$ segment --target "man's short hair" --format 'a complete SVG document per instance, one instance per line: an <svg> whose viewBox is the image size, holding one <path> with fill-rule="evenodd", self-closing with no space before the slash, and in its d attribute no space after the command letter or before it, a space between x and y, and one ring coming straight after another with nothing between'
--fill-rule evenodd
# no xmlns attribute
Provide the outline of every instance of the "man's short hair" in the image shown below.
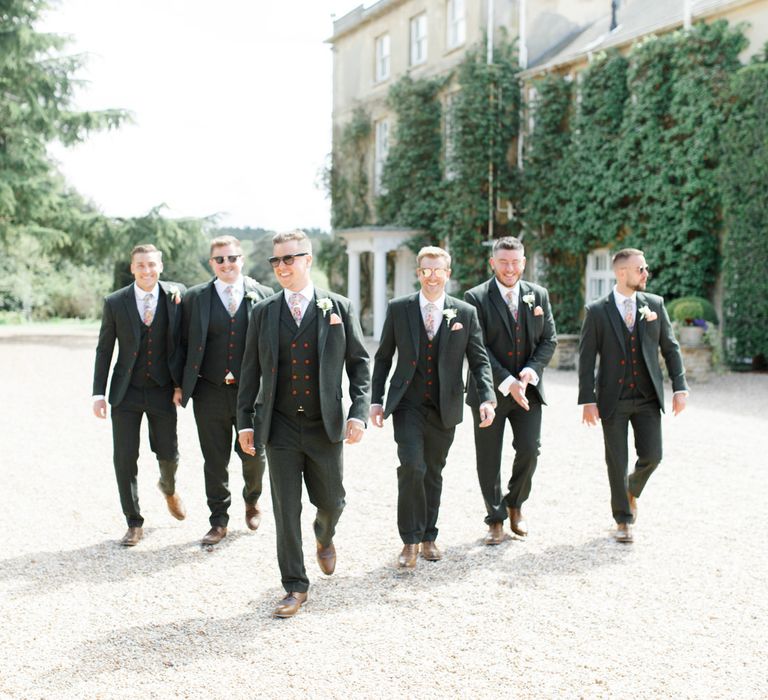
<svg viewBox="0 0 768 700"><path fill-rule="evenodd" d="M214 249L218 247L231 246L235 247L238 252L242 253L242 249L240 241L236 237L229 235L225 235L214 238L210 242L210 254L212 255Z"/></svg>
<svg viewBox="0 0 768 700"><path fill-rule="evenodd" d="M524 254L524 245L518 238L511 236L506 236L494 240L492 248L492 255L496 253L499 250L520 250Z"/></svg>
<svg viewBox="0 0 768 700"><path fill-rule="evenodd" d="M631 257L636 256L644 256L643 251L635 248L625 248L615 253L612 259L612 264L614 268L623 263Z"/></svg>
<svg viewBox="0 0 768 700"><path fill-rule="evenodd" d="M424 257L433 257L442 259L446 261L447 268L450 269L451 263L451 256L442 248L435 246L425 246L420 249L417 255L417 265L420 266L421 262Z"/></svg>
<svg viewBox="0 0 768 700"><path fill-rule="evenodd" d="M272 241L273 245L284 243L290 241L298 241L300 250L304 252L312 253L312 246L311 241L305 232L299 229L285 232L277 233L273 236Z"/></svg>
<svg viewBox="0 0 768 700"><path fill-rule="evenodd" d="M130 256L131 262L136 254L149 253L158 253L161 260L162 260L162 252L156 248L153 244L139 244L134 247L131 251Z"/></svg>

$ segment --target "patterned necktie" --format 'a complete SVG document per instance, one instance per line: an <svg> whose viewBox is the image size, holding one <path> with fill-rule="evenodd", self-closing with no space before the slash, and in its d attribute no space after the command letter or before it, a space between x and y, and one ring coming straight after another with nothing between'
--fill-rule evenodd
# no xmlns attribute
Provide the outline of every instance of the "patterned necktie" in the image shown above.
<svg viewBox="0 0 768 700"><path fill-rule="evenodd" d="M298 327L301 323L302 317L301 305L302 295L299 293L292 293L289 298L289 304L292 315Z"/></svg>
<svg viewBox="0 0 768 700"><path fill-rule="evenodd" d="M143 320L144 324L148 326L152 323L154 315L151 304L152 298L152 294L145 294L143 301Z"/></svg>
<svg viewBox="0 0 768 700"><path fill-rule="evenodd" d="M229 313L231 317L234 317L237 311L237 304L235 300L234 293L234 289L232 285L228 285L225 290L227 295L228 300L227 307Z"/></svg>
<svg viewBox="0 0 768 700"><path fill-rule="evenodd" d="M517 322L519 317L519 310L518 306L515 302L515 296L513 291L509 291L506 295L507 304L509 309L512 314L515 321Z"/></svg>
<svg viewBox="0 0 768 700"><path fill-rule="evenodd" d="M435 319L432 313L437 310L437 306L431 302L424 306L425 312L424 323L427 336L430 341L432 340L435 334Z"/></svg>
<svg viewBox="0 0 768 700"><path fill-rule="evenodd" d="M634 329L634 305L632 300L633 299L629 298L624 300L623 304L624 308L624 320L625 324L630 332Z"/></svg>

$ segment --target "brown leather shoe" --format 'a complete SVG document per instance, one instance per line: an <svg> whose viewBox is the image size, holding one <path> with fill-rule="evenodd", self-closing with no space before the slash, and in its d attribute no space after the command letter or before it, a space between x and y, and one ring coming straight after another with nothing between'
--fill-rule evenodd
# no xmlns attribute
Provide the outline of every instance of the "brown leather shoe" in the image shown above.
<svg viewBox="0 0 768 700"><path fill-rule="evenodd" d="M332 541L327 547L323 547L319 542L316 542L317 550L316 555L318 564L322 572L327 575L330 575L334 573L336 562L336 553L334 545Z"/></svg>
<svg viewBox="0 0 768 700"><path fill-rule="evenodd" d="M280 618L288 618L292 617L298 612L300 608L306 601L308 596L306 592L289 592L280 602L273 612L273 617Z"/></svg>
<svg viewBox="0 0 768 700"><path fill-rule="evenodd" d="M499 545L504 541L505 537L502 522L491 522L488 531L483 541L484 545Z"/></svg>
<svg viewBox="0 0 768 700"><path fill-rule="evenodd" d="M425 541L421 543L421 555L425 560L432 561L438 561L442 559L442 553L439 549L434 541Z"/></svg>
<svg viewBox="0 0 768 700"><path fill-rule="evenodd" d="M202 545L217 545L227 534L227 528L222 526L212 526L211 528L202 539Z"/></svg>
<svg viewBox="0 0 768 700"><path fill-rule="evenodd" d="M631 492L627 491L628 498L630 511L632 515L633 519L632 523L636 522L638 513L637 499Z"/></svg>
<svg viewBox="0 0 768 700"><path fill-rule="evenodd" d="M616 541L622 543L632 543L633 539L632 526L628 523L619 523L614 534Z"/></svg>
<svg viewBox="0 0 768 700"><path fill-rule="evenodd" d="M419 551L419 544L405 544L398 559L398 565L402 568L415 568Z"/></svg>
<svg viewBox="0 0 768 700"><path fill-rule="evenodd" d="M128 547L137 545L139 541L143 538L143 527L128 527L127 531L120 541L120 545Z"/></svg>
<svg viewBox="0 0 768 700"><path fill-rule="evenodd" d="M186 510L182 500L178 494L174 493L173 495L165 495L166 503L170 514L176 519L180 521L185 519L186 515Z"/></svg>
<svg viewBox="0 0 768 700"><path fill-rule="evenodd" d="M253 531L258 530L261 520L262 513L258 502L255 503L246 503L245 510L245 521L248 528Z"/></svg>
<svg viewBox="0 0 768 700"><path fill-rule="evenodd" d="M526 537L528 533L528 529L527 522L523 516L520 508L507 508L510 521L510 526L513 533L521 537Z"/></svg>

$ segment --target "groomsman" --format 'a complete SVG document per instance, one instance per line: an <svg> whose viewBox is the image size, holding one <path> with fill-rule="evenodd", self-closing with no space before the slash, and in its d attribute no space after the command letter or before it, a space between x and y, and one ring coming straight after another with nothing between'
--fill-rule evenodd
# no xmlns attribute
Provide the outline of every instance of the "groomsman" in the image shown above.
<svg viewBox="0 0 768 700"><path fill-rule="evenodd" d="M301 502L303 480L310 500L317 509L314 527L318 565L327 576L333 573L337 559L333 539L336 525L345 504L345 492L342 482L343 440L352 445L362 439L370 404L370 373L361 328L347 298L314 287L310 277L312 259L311 242L304 232L298 230L273 236L273 256L269 259L283 292L258 303L252 311L246 340L238 398L238 424L240 445L245 453L255 454L255 443L264 443L269 464L270 484L276 527L278 561L286 594L274 611L274 617L293 617L306 601L309 584L302 553ZM342 372L346 366L351 406L345 421L342 404Z"/></svg>
<svg viewBox="0 0 768 700"><path fill-rule="evenodd" d="M104 302L100 332L96 352L93 386L93 412L96 417L105 419L107 410L105 395L114 346L118 342L118 355L110 383L109 402L112 407L113 459L121 505L129 528L120 543L125 546L135 546L143 536L143 518L140 513L137 480L141 420L147 416L150 445L158 460L160 473L158 486L165 497L169 512L178 520L185 519L185 508L175 489L175 478L178 462L176 407L173 400L174 388L180 385L183 357L179 347L181 327L180 304L184 286L158 281L163 268L162 253L153 245L138 245L131 251L131 269L135 282L107 296Z"/></svg>
<svg viewBox="0 0 768 700"><path fill-rule="evenodd" d="M637 500L662 457L661 413L664 409L663 378L659 360L659 349L663 356L673 388L672 408L675 416L685 409L688 393L682 358L662 297L645 292L649 271L643 251L628 248L618 251L612 259L616 284L607 296L588 305L581 333L579 352L579 404L583 405L583 422L592 426L601 420L610 488L613 517L617 525L615 537L618 542L629 543L633 540L632 526L637 516ZM628 426L631 422L637 458L632 474L628 475ZM600 360L595 383L595 366L598 355Z"/></svg>
<svg viewBox="0 0 768 700"><path fill-rule="evenodd" d="M493 422L495 401L491 371L475 309L468 304L444 293L450 274L451 257L442 248L429 246L419 250L416 263L422 291L390 301L375 361L372 384L371 423L381 428L385 418L392 415L400 465L398 469L398 530L404 546L398 560L399 567L414 568L421 544L421 557L430 561L440 560L442 555L436 544L438 516L442 489L442 471L454 438L455 426L463 420L463 361L466 356L480 399L478 429L486 428ZM385 409L383 402L385 385L395 352L398 356L395 371L390 381Z"/></svg>
<svg viewBox="0 0 768 700"><path fill-rule="evenodd" d="M244 259L239 239L230 236L222 236L211 241L209 263L215 276L212 280L189 289L183 299L182 344L187 354L181 389L177 389L174 398L176 405L186 406L191 397L199 440L204 459L205 486L210 515L210 529L202 539L204 545L216 545L226 536L229 518L228 511L231 501L228 469L235 433L234 448L241 462L244 482L245 522L249 530L257 530L261 519L261 511L258 501L262 491L262 479L265 467L264 446L258 443L254 455L243 453L236 436L237 390L250 311L257 302L274 294L273 290L242 274Z"/></svg>
<svg viewBox="0 0 768 700"><path fill-rule="evenodd" d="M556 348L556 332L547 289L521 279L526 263L523 244L515 237L503 237L494 241L490 263L494 276L488 281L466 292L464 299L476 308L491 366L496 389L497 419L487 430L479 430L479 408L481 400L473 377L469 377L467 402L472 408L476 423L474 431L478 477L487 512L485 521L489 528L484 540L486 545L498 545L504 540L503 521L508 514L512 532L520 538L528 535L528 526L521 509L529 494L539 454L542 410L545 400L543 373ZM500 474L505 422L511 425L515 455L506 495L501 492Z"/></svg>

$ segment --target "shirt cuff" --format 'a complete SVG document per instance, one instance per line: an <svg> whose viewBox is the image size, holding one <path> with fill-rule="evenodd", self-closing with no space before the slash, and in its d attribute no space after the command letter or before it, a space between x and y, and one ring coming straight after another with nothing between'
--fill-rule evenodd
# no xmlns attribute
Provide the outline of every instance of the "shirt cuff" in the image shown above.
<svg viewBox="0 0 768 700"><path fill-rule="evenodd" d="M106 400L105 399L105 395L96 395L92 396L92 401Z"/></svg>
<svg viewBox="0 0 768 700"><path fill-rule="evenodd" d="M365 422L357 418L351 417L347 419L348 422L351 421L358 423L364 430L366 426Z"/></svg>
<svg viewBox="0 0 768 700"><path fill-rule="evenodd" d="M238 434L245 433L249 433L247 432L253 433L255 429L251 428L246 428L238 431Z"/></svg>
<svg viewBox="0 0 768 700"><path fill-rule="evenodd" d="M485 401L480 404L479 408L488 407L495 409L496 405L497 405L495 401Z"/></svg>
<svg viewBox="0 0 768 700"><path fill-rule="evenodd" d="M689 391L687 390L679 390L673 392L673 396L678 394L682 394L686 397L690 396L689 395Z"/></svg>
<svg viewBox="0 0 768 700"><path fill-rule="evenodd" d="M539 382L539 377L536 371L531 368L526 366L521 372L521 374L525 372L533 377L530 379L529 384L533 386L537 386Z"/></svg>
<svg viewBox="0 0 768 700"><path fill-rule="evenodd" d="M510 375L498 385L497 389L502 395L507 396L509 393L511 386L517 382L514 376Z"/></svg>

